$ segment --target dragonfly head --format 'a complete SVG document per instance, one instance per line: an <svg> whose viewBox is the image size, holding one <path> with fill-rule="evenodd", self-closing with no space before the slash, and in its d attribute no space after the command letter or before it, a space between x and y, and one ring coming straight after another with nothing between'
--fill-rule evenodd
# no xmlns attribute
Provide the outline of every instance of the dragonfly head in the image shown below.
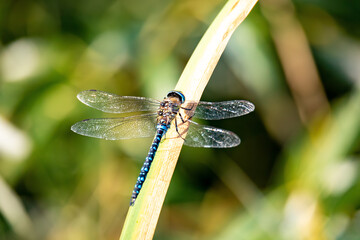
<svg viewBox="0 0 360 240"><path fill-rule="evenodd" d="M185 98L184 94L180 91L178 91L172 90L174 91L170 91L167 95L167 97L175 97L179 99L181 103L181 104L185 102Z"/></svg>

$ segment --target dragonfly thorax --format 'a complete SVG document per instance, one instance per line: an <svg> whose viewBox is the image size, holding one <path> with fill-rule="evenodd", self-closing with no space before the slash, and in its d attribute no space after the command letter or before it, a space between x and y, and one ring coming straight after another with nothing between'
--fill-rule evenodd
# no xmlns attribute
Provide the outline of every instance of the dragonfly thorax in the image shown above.
<svg viewBox="0 0 360 240"><path fill-rule="evenodd" d="M158 123L166 125L169 125L174 118L175 118L179 111L180 107L183 102L184 98L180 95L178 95L176 91L171 91L164 99L160 104L160 105L157 112L158 115L157 120Z"/></svg>

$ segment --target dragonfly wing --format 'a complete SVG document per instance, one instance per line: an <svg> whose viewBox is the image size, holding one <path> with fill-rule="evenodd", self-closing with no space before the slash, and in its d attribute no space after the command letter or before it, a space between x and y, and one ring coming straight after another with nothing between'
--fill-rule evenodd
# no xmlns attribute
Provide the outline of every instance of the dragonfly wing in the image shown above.
<svg viewBox="0 0 360 240"><path fill-rule="evenodd" d="M210 120L217 120L231 118L241 116L253 111L256 107L251 102L243 100L231 100L233 101L211 102L199 102L193 115L193 117L201 119Z"/></svg>
<svg viewBox="0 0 360 240"><path fill-rule="evenodd" d="M148 98L131 96L122 96L97 90L86 90L81 92L77 95L78 99L83 103L93 108L109 113L122 113L142 111L155 111L159 105L159 101Z"/></svg>
<svg viewBox="0 0 360 240"><path fill-rule="evenodd" d="M194 147L217 148L225 148L234 147L240 144L240 138L234 133L230 131L217 128L209 126L201 125L190 120L190 125L185 140L184 144L188 146Z"/></svg>
<svg viewBox="0 0 360 240"><path fill-rule="evenodd" d="M156 130L156 114L142 114L144 115L130 116L132 117L110 118L88 119L78 122L71 127L71 130L81 135L92 137L105 139L110 140L115 140L135 138L145 137L149 137L154 135Z"/></svg>

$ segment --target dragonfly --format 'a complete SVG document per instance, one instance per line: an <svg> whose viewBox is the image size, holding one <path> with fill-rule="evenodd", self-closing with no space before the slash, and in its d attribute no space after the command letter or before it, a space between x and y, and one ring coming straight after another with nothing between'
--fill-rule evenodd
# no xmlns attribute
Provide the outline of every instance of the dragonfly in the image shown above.
<svg viewBox="0 0 360 240"><path fill-rule="evenodd" d="M237 100L217 102L204 102L186 101L185 96L181 91L171 90L162 101L155 100L150 98L131 96L122 96L97 90L86 90L81 92L77 95L78 99L83 103L93 108L108 113L134 113L145 112L145 113L114 118L106 118L88 119L75 123L71 128L72 131L81 135L109 140L117 140L148 137L155 136L143 165L131 196L130 206L133 206L142 188L160 143L173 122L179 137L183 139L185 145L193 147L218 148L227 148L234 147L240 144L240 138L234 133L230 131L214 127L199 124L191 120L194 118L208 120L218 120L236 117L244 115L253 111L256 107L251 102L244 100ZM190 123L186 132L180 132L178 126L185 123Z"/></svg>

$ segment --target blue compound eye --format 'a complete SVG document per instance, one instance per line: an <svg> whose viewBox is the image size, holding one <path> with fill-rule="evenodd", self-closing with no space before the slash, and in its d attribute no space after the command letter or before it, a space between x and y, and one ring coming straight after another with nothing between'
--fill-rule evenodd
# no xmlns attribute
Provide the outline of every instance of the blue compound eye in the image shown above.
<svg viewBox="0 0 360 240"><path fill-rule="evenodd" d="M177 97L181 102L182 103L186 102L185 101L185 97L184 94L180 91L170 91L167 95L167 97Z"/></svg>

